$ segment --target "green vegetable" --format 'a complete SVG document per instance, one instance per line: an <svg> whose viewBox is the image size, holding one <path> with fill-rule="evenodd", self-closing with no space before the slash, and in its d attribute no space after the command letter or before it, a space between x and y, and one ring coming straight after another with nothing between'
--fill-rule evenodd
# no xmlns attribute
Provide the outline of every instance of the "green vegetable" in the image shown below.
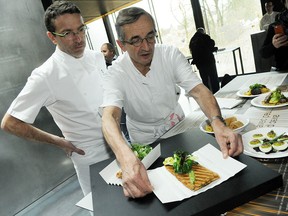
<svg viewBox="0 0 288 216"><path fill-rule="evenodd" d="M189 173L189 179L192 184L194 184L195 180L195 174L193 170L192 169Z"/></svg>
<svg viewBox="0 0 288 216"><path fill-rule="evenodd" d="M188 153L184 151L176 151L174 154L174 160L173 167L175 172L177 173L184 174L188 173L192 170L192 166L196 164L198 164L194 159L193 161L193 156L192 156Z"/></svg>
<svg viewBox="0 0 288 216"><path fill-rule="evenodd" d="M132 151L134 152L137 157L141 160L146 156L149 154L152 149L152 147L148 145L143 145L138 143L134 143L132 144L131 145Z"/></svg>
<svg viewBox="0 0 288 216"><path fill-rule="evenodd" d="M164 160L163 164L167 166L173 166L174 172L176 173L183 174L187 174L188 172L190 182L193 184L195 180L195 175L193 169L192 171L192 166L195 165L199 164L198 163L195 159L195 157L184 151L175 151L173 157L168 157Z"/></svg>
<svg viewBox="0 0 288 216"><path fill-rule="evenodd" d="M271 93L271 97L269 103L274 104L278 103L281 98L282 94L280 90L278 89L277 89Z"/></svg>
<svg viewBox="0 0 288 216"><path fill-rule="evenodd" d="M248 87L252 90L253 89L260 88L260 89L267 86L264 86L266 85L256 83L256 84L251 85Z"/></svg>

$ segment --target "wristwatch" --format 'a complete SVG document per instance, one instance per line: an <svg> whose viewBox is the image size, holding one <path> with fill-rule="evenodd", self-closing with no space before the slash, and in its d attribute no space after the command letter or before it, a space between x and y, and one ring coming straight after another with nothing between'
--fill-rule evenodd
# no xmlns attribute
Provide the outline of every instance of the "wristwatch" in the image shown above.
<svg viewBox="0 0 288 216"><path fill-rule="evenodd" d="M225 126L226 124L226 123L223 117L218 115L216 116L214 116L209 120L211 125L212 123L215 119L219 119Z"/></svg>

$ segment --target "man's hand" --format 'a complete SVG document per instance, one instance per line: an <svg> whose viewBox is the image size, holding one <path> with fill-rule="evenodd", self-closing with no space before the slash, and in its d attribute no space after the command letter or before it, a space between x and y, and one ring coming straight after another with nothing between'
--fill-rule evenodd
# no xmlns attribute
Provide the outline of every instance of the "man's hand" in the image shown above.
<svg viewBox="0 0 288 216"><path fill-rule="evenodd" d="M59 146L65 151L67 156L69 157L72 156L73 151L74 152L81 155L85 155L85 152L83 150L76 147L69 141L65 140L64 138L60 138L61 140Z"/></svg>
<svg viewBox="0 0 288 216"><path fill-rule="evenodd" d="M278 49L279 48L283 46L288 46L288 39L287 41L288 37L286 35L280 34L275 34L272 39L272 43L274 47Z"/></svg>
<svg viewBox="0 0 288 216"><path fill-rule="evenodd" d="M143 197L153 191L153 188L149 180L146 169L139 159L135 156L135 160L129 162L124 166L122 166L122 178L124 195L128 197L135 198Z"/></svg>
<svg viewBox="0 0 288 216"><path fill-rule="evenodd" d="M243 146L242 137L240 134L234 133L231 129L227 127L221 122L215 122L215 126L213 126L215 137L218 143L223 154L223 157L226 158L229 156L234 157L241 154L243 151Z"/></svg>

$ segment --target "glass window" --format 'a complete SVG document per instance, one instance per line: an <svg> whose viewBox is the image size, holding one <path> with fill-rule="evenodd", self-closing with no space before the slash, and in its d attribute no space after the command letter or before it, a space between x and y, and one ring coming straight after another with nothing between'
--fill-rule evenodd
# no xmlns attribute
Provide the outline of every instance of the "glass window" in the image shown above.
<svg viewBox="0 0 288 216"><path fill-rule="evenodd" d="M251 34L259 31L259 22L262 16L261 5L259 0L208 0L200 0L201 8L207 34L209 34L219 48L225 48L228 50L235 47L240 47L242 55L243 64L245 73L254 72L255 68L254 59L251 41ZM233 58L232 52L218 52L216 57L218 75L221 77L226 73L231 74L235 74ZM236 59L238 62L238 72L241 72L239 58L236 53Z"/></svg>
<svg viewBox="0 0 288 216"><path fill-rule="evenodd" d="M87 44L87 48L97 51L100 51L102 44L108 42L108 38L106 32L102 19L98 19L94 21L87 24L88 28L87 36L88 36Z"/></svg>
<svg viewBox="0 0 288 216"><path fill-rule="evenodd" d="M165 0L165 4L162 0L153 0L152 2L155 13L156 21L159 28L161 43L172 45L178 47L182 53L186 56L191 56L189 49L189 43L191 38L195 32L195 25L191 3L191 0Z"/></svg>

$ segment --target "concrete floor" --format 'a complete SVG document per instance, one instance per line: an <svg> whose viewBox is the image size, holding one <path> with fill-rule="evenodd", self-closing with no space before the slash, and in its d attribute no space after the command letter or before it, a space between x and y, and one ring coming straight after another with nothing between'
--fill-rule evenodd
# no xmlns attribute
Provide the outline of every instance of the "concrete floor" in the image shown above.
<svg viewBox="0 0 288 216"><path fill-rule="evenodd" d="M91 216L90 212L75 205L77 202L83 198L83 193L82 193L76 174L47 194L42 197L20 212L14 216Z"/></svg>

